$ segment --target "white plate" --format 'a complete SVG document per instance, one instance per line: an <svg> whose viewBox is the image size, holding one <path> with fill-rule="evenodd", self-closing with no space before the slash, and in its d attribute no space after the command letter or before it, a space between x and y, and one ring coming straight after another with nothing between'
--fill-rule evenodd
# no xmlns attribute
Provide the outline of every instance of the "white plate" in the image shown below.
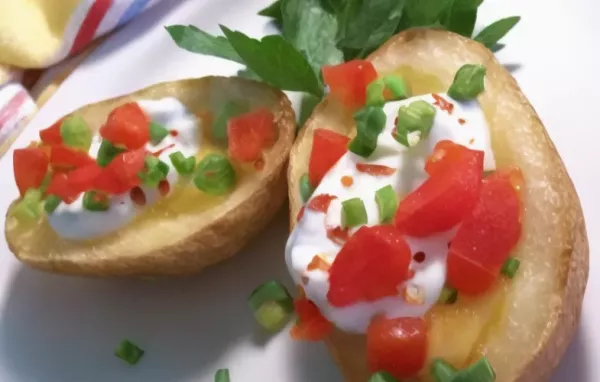
<svg viewBox="0 0 600 382"><path fill-rule="evenodd" d="M246 305L246 297L253 287L271 278L288 281L283 258L287 219L283 210L274 223L238 256L193 278L162 282L89 280L56 276L29 270L15 260L4 243L0 243L0 381L33 382L210 382L217 368L230 367L233 381L337 382L341 378L322 344L293 343L285 332L271 338L261 336ZM593 0L562 1L554 0L488 0L480 13L481 25L513 13L523 16L521 24L503 41L508 46L497 56L512 68L523 89L539 112L565 161L579 192L585 210L592 254L599 244L600 237L598 164L600 160L600 130L597 123L600 59L597 40L600 28L595 16L600 8ZM36 137L37 131L64 114L84 104L130 92L156 82L211 74L232 75L239 67L235 63L189 53L175 47L162 26L172 24L194 24L215 33L219 23L259 36L273 31L266 20L254 14L269 0L191 0L184 2L166 0L109 39L64 83L14 145L22 146ZM593 299L594 293L600 292L600 268L592 255L590 279L581 327L553 381L599 382L600 327L600 309ZM124 336L131 339L148 352L136 367L129 367L112 355L115 346ZM0 163L0 211L4 211L17 192L12 177L12 161L10 153Z"/></svg>

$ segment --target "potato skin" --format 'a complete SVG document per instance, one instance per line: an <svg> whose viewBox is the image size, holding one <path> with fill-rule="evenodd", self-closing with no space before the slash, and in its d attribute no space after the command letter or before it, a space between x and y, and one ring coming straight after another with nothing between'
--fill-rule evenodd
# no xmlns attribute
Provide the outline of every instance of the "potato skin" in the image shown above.
<svg viewBox="0 0 600 382"><path fill-rule="evenodd" d="M250 239L263 229L285 202L287 185L286 172L288 155L294 139L296 127L295 114L287 97L280 91L257 82L239 78L205 77L158 84L130 94L83 107L73 112L82 116L93 128L98 129L110 110L120 104L137 99L158 99L169 96L177 98L193 111L205 105L218 102L230 96L242 99L246 97L255 105L267 106L274 114L279 134L277 142L264 154L265 164L263 169L239 182L234 191L220 204L195 213L167 217L151 224L138 224L132 228L127 227L105 240L85 242L67 242L45 231L41 238L35 230L29 239L13 233L8 215L5 230L9 247L18 259L34 268L57 273L91 276L172 276L196 273L206 267L229 258L242 248ZM32 240L44 242L30 245Z"/></svg>
<svg viewBox="0 0 600 382"><path fill-rule="evenodd" d="M521 276L515 277L506 289L507 299L500 308L501 319L485 327L465 363L483 354L495 365L499 382L527 382L547 380L559 362L578 325L583 297L588 276L588 241L579 199L562 161L535 111L521 91L514 79L486 48L473 40L445 31L426 29L412 29L396 35L369 57L380 74L394 72L400 68L409 67L424 76L433 75L440 80L444 90L448 88L457 69L465 63L481 63L487 67L486 90L478 99L484 110L490 126L493 148L499 166L515 164L521 166L526 179L527 188L524 198L524 232L515 255L522 259ZM348 135L354 134L354 123L350 114L334 100L326 99L315 110L292 148L288 171L291 227L295 226L295 218L302 203L298 191L299 178L307 169L313 133L316 128L326 128ZM368 377L364 336L335 331L325 342L347 381L364 382ZM429 381L426 370L416 381Z"/></svg>

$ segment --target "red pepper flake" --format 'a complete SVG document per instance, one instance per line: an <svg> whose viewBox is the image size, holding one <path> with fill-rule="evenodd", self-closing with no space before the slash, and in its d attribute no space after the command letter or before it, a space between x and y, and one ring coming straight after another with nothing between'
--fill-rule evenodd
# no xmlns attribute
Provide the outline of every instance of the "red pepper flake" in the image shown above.
<svg viewBox="0 0 600 382"><path fill-rule="evenodd" d="M359 172L366 173L370 175L379 176L386 176L393 175L397 170L397 169L382 165L371 164L357 163L356 168Z"/></svg>
<svg viewBox="0 0 600 382"><path fill-rule="evenodd" d="M104 203L108 201L108 196L106 193L100 192L95 192L93 195L93 201L97 203Z"/></svg>
<svg viewBox="0 0 600 382"><path fill-rule="evenodd" d="M260 158L254 162L254 167L257 171L261 171L264 167L265 166L265 162L263 158Z"/></svg>
<svg viewBox="0 0 600 382"><path fill-rule="evenodd" d="M475 138L471 138L469 141L470 146L471 145L475 143Z"/></svg>
<svg viewBox="0 0 600 382"><path fill-rule="evenodd" d="M353 184L353 178L350 176L342 176L341 181L342 185L347 188L352 186Z"/></svg>
<svg viewBox="0 0 600 382"><path fill-rule="evenodd" d="M176 146L174 145L176 144L169 144L163 148L151 154L154 155L156 157L160 156L162 153Z"/></svg>
<svg viewBox="0 0 600 382"><path fill-rule="evenodd" d="M462 118L460 118L459 117L458 122L460 125L464 125L466 122L466 120Z"/></svg>
<svg viewBox="0 0 600 382"><path fill-rule="evenodd" d="M306 269L308 271L321 270L326 272L330 269L331 265L327 262L319 255L315 255L311 261L308 265Z"/></svg>
<svg viewBox="0 0 600 382"><path fill-rule="evenodd" d="M178 131L173 129L174 130L170 130L169 133L172 137L176 137L180 134L179 133Z"/></svg>
<svg viewBox="0 0 600 382"><path fill-rule="evenodd" d="M432 94L432 96L435 100L434 105L439 107L442 111L446 111L449 115L451 115L454 109L454 104L453 104L437 94Z"/></svg>
<svg viewBox="0 0 600 382"><path fill-rule="evenodd" d="M335 227L337 228L328 229L327 232L327 237L331 240L337 244L342 245L344 245L346 241L347 241L349 237L349 233L348 229L343 229L340 227Z"/></svg>
<svg viewBox="0 0 600 382"><path fill-rule="evenodd" d="M307 285L308 284L310 280L308 276L303 275L302 277L301 275L301 280L303 284L303 285Z"/></svg>
<svg viewBox="0 0 600 382"><path fill-rule="evenodd" d="M140 206L144 206L146 203L146 199L145 195L143 191L140 187L134 187L130 192L130 197L135 204Z"/></svg>
<svg viewBox="0 0 600 382"><path fill-rule="evenodd" d="M425 253L421 251L419 251L413 255L413 260L417 262L418 263L422 263L425 259Z"/></svg>
<svg viewBox="0 0 600 382"><path fill-rule="evenodd" d="M332 195L326 194L321 194L312 198L308 203L307 207L312 210L320 212L326 213L330 204L332 200L336 199L337 197Z"/></svg>
<svg viewBox="0 0 600 382"><path fill-rule="evenodd" d="M164 180L163 180L159 182L158 188L159 192L162 197L164 197L169 193L170 189L170 185L168 181Z"/></svg>
<svg viewBox="0 0 600 382"><path fill-rule="evenodd" d="M304 214L305 208L306 207L302 206L299 211L296 218L297 222L299 222L302 218Z"/></svg>

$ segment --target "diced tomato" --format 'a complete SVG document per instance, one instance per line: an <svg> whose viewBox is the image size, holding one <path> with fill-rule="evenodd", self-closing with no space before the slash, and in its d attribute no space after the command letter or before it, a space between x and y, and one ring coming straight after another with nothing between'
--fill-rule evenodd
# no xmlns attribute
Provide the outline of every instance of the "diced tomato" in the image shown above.
<svg viewBox="0 0 600 382"><path fill-rule="evenodd" d="M357 163L356 168L359 172L366 173L370 175L379 176L386 176L393 175L397 170L397 169L383 165L371 164Z"/></svg>
<svg viewBox="0 0 600 382"><path fill-rule="evenodd" d="M269 110L265 108L264 108L232 118L228 122L227 128L228 140L228 153L231 158L240 162L253 162L261 158L263 150L272 146L277 141L277 130L275 125L273 113Z"/></svg>
<svg viewBox="0 0 600 382"><path fill-rule="evenodd" d="M95 162L93 163L79 168L72 171L67 174L68 181L73 190L79 192L83 192L88 191L94 188L96 181L103 171L103 169Z"/></svg>
<svg viewBox="0 0 600 382"><path fill-rule="evenodd" d="M324 82L329 86L331 95L338 98L341 101L350 109L356 109L365 105L366 101L366 89L368 84L377 79L377 73L372 63L365 60L353 60L338 65L330 66L323 66L322 71Z"/></svg>
<svg viewBox="0 0 600 382"><path fill-rule="evenodd" d="M56 195L67 204L73 203L79 196L80 192L72 188L69 182L68 177L66 173L54 173L46 191L47 195Z"/></svg>
<svg viewBox="0 0 600 382"><path fill-rule="evenodd" d="M109 115L105 124L100 129L100 135L116 146L123 146L129 150L134 150L143 147L150 139L149 127L150 119L147 115L136 102L129 102L114 109Z"/></svg>
<svg viewBox="0 0 600 382"><path fill-rule="evenodd" d="M56 169L60 171L69 170L76 168L78 168L95 163L95 160L86 152L63 145L52 145L50 151L50 163L53 169Z"/></svg>
<svg viewBox="0 0 600 382"><path fill-rule="evenodd" d="M428 347L427 328L425 320L419 317L404 317L393 319L388 319L384 317L376 317L371 322L368 328L366 341L368 366L371 372L386 371L399 380L416 375L425 365Z"/></svg>
<svg viewBox="0 0 600 382"><path fill-rule="evenodd" d="M327 235L328 239L339 245L344 245L345 243L349 238L350 237L348 228L334 227L336 228L331 228L327 229Z"/></svg>
<svg viewBox="0 0 600 382"><path fill-rule="evenodd" d="M329 280L330 286L327 297L332 306L341 307L363 301L372 301L389 296L399 295L398 285L408 279L410 262L412 257L410 249L400 232L394 227L390 225L383 225L370 227L364 226L348 239L338 254L331 267Z"/></svg>
<svg viewBox="0 0 600 382"><path fill-rule="evenodd" d="M61 126L64 119L60 119L51 126L45 129L40 130L39 135L41 140L44 144L51 145L59 145L63 143L63 140L61 134Z"/></svg>
<svg viewBox="0 0 600 382"><path fill-rule="evenodd" d="M94 186L95 189L111 194L120 194L128 191L142 183L137 174L144 169L147 152L143 147L136 150L124 152L119 154L107 165L96 179Z"/></svg>
<svg viewBox="0 0 600 382"><path fill-rule="evenodd" d="M306 207L312 210L319 212L327 213L327 211L331 202L332 201L337 198L336 196L327 194L322 194L314 196L308 203Z"/></svg>
<svg viewBox="0 0 600 382"><path fill-rule="evenodd" d="M333 326L320 312L317 306L313 302L302 296L294 300L294 306L298 319L297 323L292 328L290 333L293 339L297 340L318 341L322 340L333 330Z"/></svg>
<svg viewBox="0 0 600 382"><path fill-rule="evenodd" d="M49 161L44 151L39 148L23 148L19 149L15 149L13 153L13 170L15 181L21 195L24 195L29 188L37 188L41 185L48 170Z"/></svg>
<svg viewBox="0 0 600 382"><path fill-rule="evenodd" d="M348 150L347 146L350 139L344 135L325 129L316 129L314 133L312 149L309 164L309 170L308 175L310 184L314 187L318 186L322 179L326 174Z"/></svg>
<svg viewBox="0 0 600 382"><path fill-rule="evenodd" d="M427 159L425 166L425 170L428 175L432 176L436 174L443 173L449 167L451 167L459 161L463 152L464 147L449 140L442 140L436 144L432 153Z"/></svg>
<svg viewBox="0 0 600 382"><path fill-rule="evenodd" d="M452 143L450 151L452 155L443 156L438 163L428 166L432 174L423 184L401 201L395 216L395 225L401 232L411 236L422 237L449 230L455 226L471 213L477 202L479 196L483 174L483 152L474 150Z"/></svg>
<svg viewBox="0 0 600 382"><path fill-rule="evenodd" d="M519 170L514 169L494 174L484 179L478 203L472 212L461 224L449 248L448 263L448 280L460 293L472 295L485 292L490 286L499 273L500 269L521 236L521 203L518 189L514 186L522 187L522 176Z"/></svg>

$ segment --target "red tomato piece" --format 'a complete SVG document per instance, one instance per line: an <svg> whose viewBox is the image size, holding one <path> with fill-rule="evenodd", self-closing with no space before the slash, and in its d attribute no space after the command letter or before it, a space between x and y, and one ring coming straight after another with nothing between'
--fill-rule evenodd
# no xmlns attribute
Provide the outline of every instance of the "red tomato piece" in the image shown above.
<svg viewBox="0 0 600 382"><path fill-rule="evenodd" d="M72 171L68 173L68 179L69 183L73 190L79 192L83 192L88 191L94 188L96 181L103 171L103 170L96 162L79 168Z"/></svg>
<svg viewBox="0 0 600 382"><path fill-rule="evenodd" d="M386 176L393 175L397 170L397 169L390 167L382 165L372 164L357 163L356 168L359 172L366 173L370 175L379 176Z"/></svg>
<svg viewBox="0 0 600 382"><path fill-rule="evenodd" d="M147 152L143 147L136 150L124 152L119 154L107 165L96 179L94 186L95 189L111 194L120 194L128 191L142 183L137 174L144 169Z"/></svg>
<svg viewBox="0 0 600 382"><path fill-rule="evenodd" d="M54 173L46 191L47 195L56 195L63 201L67 204L73 203L79 196L80 192L72 188L69 182L68 177L66 173Z"/></svg>
<svg viewBox="0 0 600 382"><path fill-rule="evenodd" d="M405 317L393 319L389 319L382 317L376 317L371 322L368 328L366 342L368 366L371 372L386 371L399 380L416 375L425 365L428 347L427 328L424 318Z"/></svg>
<svg viewBox="0 0 600 382"><path fill-rule="evenodd" d="M316 129L314 133L312 149L309 164L308 176L310 184L314 187L318 186L322 179L326 174L348 150L347 146L350 139L344 135L325 129Z"/></svg>
<svg viewBox="0 0 600 382"><path fill-rule="evenodd" d="M129 102L114 109L109 115L105 124L100 129L100 135L109 141L114 145L119 146L123 146L129 150L134 150L143 147L150 139L149 124L150 126L150 119L147 115L136 102Z"/></svg>
<svg viewBox="0 0 600 382"><path fill-rule="evenodd" d="M324 81L329 87L331 95L339 99L344 105L350 109L356 109L365 105L366 101L366 87L373 81L377 79L377 73L372 63L366 60L353 60L338 65L328 66L323 66L322 71Z"/></svg>
<svg viewBox="0 0 600 382"><path fill-rule="evenodd" d="M13 170L15 181L21 195L24 195L29 188L38 188L42 183L48 170L49 161L44 151L39 148L23 148L19 149L15 149L13 153Z"/></svg>
<svg viewBox="0 0 600 382"><path fill-rule="evenodd" d="M39 135L41 140L44 144L51 145L59 145L63 143L63 139L62 138L60 129L63 121L62 117L61 119L56 122L51 126L45 129L40 130Z"/></svg>
<svg viewBox="0 0 600 382"><path fill-rule="evenodd" d="M54 169L63 170L68 170L85 166L95 163L95 160L86 152L63 145L52 145L50 151L50 164Z"/></svg>
<svg viewBox="0 0 600 382"><path fill-rule="evenodd" d="M452 166L459 161L463 152L463 146L457 144L449 140L442 140L436 144L432 153L427 159L425 166L425 170L428 175L433 176L433 175L445 172L447 168Z"/></svg>
<svg viewBox="0 0 600 382"><path fill-rule="evenodd" d="M292 328L290 333L293 339L297 340L318 341L323 340L333 330L333 326L320 312L317 306L311 301L304 297L294 299L294 306L298 319L297 323Z"/></svg>
<svg viewBox="0 0 600 382"><path fill-rule="evenodd" d="M348 239L338 254L330 269L330 286L327 297L332 306L341 307L362 301L373 301L384 297L399 295L398 285L409 278L409 267L412 256L410 249L400 232L394 227L390 225L383 225L370 227L364 226Z"/></svg>
<svg viewBox="0 0 600 382"><path fill-rule="evenodd" d="M423 184L401 201L395 216L395 225L404 234L417 237L423 237L448 230L460 223L473 209L477 203L479 196L483 174L483 162L484 152L472 150L453 143L452 155L444 156L439 163L428 169L433 173Z"/></svg>
<svg viewBox="0 0 600 382"><path fill-rule="evenodd" d="M325 194L321 194L314 197L308 202L307 207L308 208L315 211L320 212L326 213L332 200L336 199L337 197L333 195Z"/></svg>
<svg viewBox="0 0 600 382"><path fill-rule="evenodd" d="M470 215L463 221L450 245L448 260L448 278L450 283L461 292L465 294L478 294L486 291L491 284L483 282L473 286L474 282L465 279L486 279L490 276L479 275L485 271L496 277L501 267L519 240L521 233L521 203L518 190L515 186L522 187L522 176L519 170L510 170L489 176L483 180L478 203Z"/></svg>
<svg viewBox="0 0 600 382"><path fill-rule="evenodd" d="M232 118L228 122L227 128L228 140L228 151L231 158L240 162L253 162L261 158L263 150L272 146L277 141L277 130L275 125L273 113L269 110L265 108L264 108Z"/></svg>

